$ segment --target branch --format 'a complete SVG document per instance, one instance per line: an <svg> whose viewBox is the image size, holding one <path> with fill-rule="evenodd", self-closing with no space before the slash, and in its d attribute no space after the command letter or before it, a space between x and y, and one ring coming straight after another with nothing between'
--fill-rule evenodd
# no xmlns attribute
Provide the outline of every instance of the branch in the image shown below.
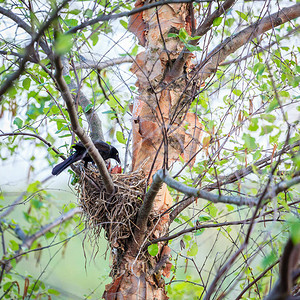
<svg viewBox="0 0 300 300"><path fill-rule="evenodd" d="M149 246L150 244L154 244L160 242L168 241L181 236L187 233L193 232L198 230L212 228L217 228L225 226L236 225L245 225L249 224L250 221L251 223L251 219L246 219L248 220L236 221L231 221L220 223L207 224L201 225L197 225L178 232L172 235L164 236L161 237L154 240L145 245L145 248ZM265 219L257 221L257 223L272 222L274 222L274 218L270 219Z"/></svg>
<svg viewBox="0 0 300 300"><path fill-rule="evenodd" d="M128 56L124 57L120 57L112 59L102 62L96 62L91 60L85 59L78 63L77 61L75 64L75 69L94 69L101 70L106 68L112 66L118 65L124 63L130 63L134 61L132 57Z"/></svg>
<svg viewBox="0 0 300 300"><path fill-rule="evenodd" d="M145 195L143 203L139 210L136 225L137 227L134 234L134 237L137 244L139 246L141 245L145 237L147 226L148 218L152 208L154 200L163 183L160 177L157 172L153 177L153 180L151 185L148 191ZM138 249L139 247L135 248Z"/></svg>
<svg viewBox="0 0 300 300"><path fill-rule="evenodd" d="M20 64L19 69L9 76L7 80L1 85L0 90L0 105L2 101L2 97L6 92L13 84L13 82L17 79L18 79L25 69L25 68L27 61L31 59L30 57L33 56L33 58L35 53L34 50L34 45L40 38L46 29L50 26L53 21L57 16L59 12L70 0L64 0L60 6L55 9L50 15L49 19L43 23L39 30L36 34L31 33L32 37L33 36L32 40L29 45L26 46L25 50L25 54ZM20 20L20 18L15 15L11 13L9 13L9 18L14 18L13 20L20 23L23 27L21 28L26 28L26 32L27 31L29 26L27 24ZM1 12L5 12L3 8ZM28 27L24 26L26 24Z"/></svg>
<svg viewBox="0 0 300 300"><path fill-rule="evenodd" d="M163 0L155 2L154 2L131 10L131 11L105 15L103 14L99 16L94 19L84 22L77 26L73 27L68 31L67 30L66 34L72 34L77 32L77 31L86 27L100 22L113 20L124 17L128 17L135 14L146 10L155 7L161 6L166 4L181 3L194 3L192 2L198 3L205 2L205 3L209 2L213 2L215 0Z"/></svg>
<svg viewBox="0 0 300 300"><path fill-rule="evenodd" d="M109 174L104 161L100 154L91 140L80 126L77 115L76 107L69 89L63 77L62 70L63 72L63 66L60 57L56 56L55 59L55 64L56 68L55 77L62 96L67 106L68 111L70 118L71 123L73 132L77 135L87 150L89 154L93 160L96 164L98 168L106 188L107 192L111 194L114 192L114 187L113 182Z"/></svg>
<svg viewBox="0 0 300 300"><path fill-rule="evenodd" d="M61 154L59 150L53 146L52 145L52 144L40 136L35 134L27 133L17 132L19 133L12 132L14 133L6 133L0 134L0 137L7 136L17 136L19 135L24 136L28 136L36 138L40 140L50 148L57 154L61 156L64 160L66 158L62 155Z"/></svg>
<svg viewBox="0 0 300 300"><path fill-rule="evenodd" d="M258 21L236 34L224 40L223 42L210 52L203 62L202 62L195 68L196 72L198 71L201 82L203 82L209 77L216 72L218 66L224 61L226 57L233 53L248 42L252 40L267 31L284 23L296 18L300 16L300 2L290 7L285 8L273 14Z"/></svg>
<svg viewBox="0 0 300 300"><path fill-rule="evenodd" d="M81 213L82 211L80 207L75 207L77 208L72 209L66 213L57 218L57 219L50 223L45 226L40 230L34 234L25 238L20 246L20 250L16 252L16 253L13 258L10 258L6 260L4 260L5 265L6 263L6 269L5 267L6 272L8 272L12 269L12 265L7 263L11 260L14 259L18 262L22 259L22 255L28 252L23 252L24 247L28 249L32 246L33 242L50 231L57 226L72 218L75 214Z"/></svg>
<svg viewBox="0 0 300 300"><path fill-rule="evenodd" d="M271 300L278 299L276 300L295 299L300 299L297 297L289 297L292 287L294 279L298 279L293 277L293 270L297 267L299 263L300 253L300 244L295 245L290 237L284 249L280 262L280 269L279 278L269 295L263 299L267 300Z"/></svg>
<svg viewBox="0 0 300 300"><path fill-rule="evenodd" d="M16 15L10 10L8 10L0 6L0 14L1 14L9 18L15 22L19 27L23 29L28 33L31 35L32 35L32 31L30 26L19 17Z"/></svg>
<svg viewBox="0 0 300 300"><path fill-rule="evenodd" d="M278 38L280 39L272 42L273 43L268 44L265 46L259 46L260 48L259 50L255 49L250 53L240 58L236 58L232 60L223 62L219 65L221 66L224 66L229 65L233 63L239 63L244 60L248 59L248 58L263 52L266 51L274 45L278 45L280 41L284 39L289 37L300 29L300 26L297 26L286 34L281 37Z"/></svg>
<svg viewBox="0 0 300 300"><path fill-rule="evenodd" d="M166 170L164 175L162 169L157 171L157 176L170 187L175 189L180 192L181 192L190 197L201 198L210 201L214 203L223 203L234 204L239 206L244 205L252 206L257 205L257 199L252 197L229 196L213 194L197 188L190 187L175 180L170 176L168 174Z"/></svg>
<svg viewBox="0 0 300 300"><path fill-rule="evenodd" d="M191 40L188 44L195 45L199 42L200 38L208 32L213 24L214 19L215 19L225 13L234 4L235 0L226 0L223 4L219 3L220 6L210 15L205 19L203 23L200 24L196 30L195 35L195 36L199 36L199 38L195 40ZM184 47L179 56L178 56L171 69L166 76L166 79L168 82L178 77L182 74L185 62L190 55L192 53L185 47Z"/></svg>
<svg viewBox="0 0 300 300"><path fill-rule="evenodd" d="M94 108L87 109L92 105L92 103L83 93L80 88L79 83L79 81L77 85L74 79L71 79L71 81L68 85L69 90L72 91L76 91L76 97L75 101L79 103L83 110L88 123L90 128L90 134L92 141L102 140L103 142L104 138L102 127L102 123L98 115L94 109ZM65 58L63 61L63 71L62 71L64 76L67 75L71 77L70 75L69 68L69 64L68 62ZM77 75L76 72L75 75Z"/></svg>
<svg viewBox="0 0 300 300"><path fill-rule="evenodd" d="M256 169L260 169L265 167L271 164L274 158L279 156L292 149L300 146L300 140L291 145L288 145L281 150L265 158L260 160L249 166L240 170L238 170L226 176L218 177L218 182L207 186L202 189L209 191L220 188L222 186L228 184L233 183L243 178L252 173ZM172 222L176 217L180 213L187 207L197 199L193 197L185 200L173 210L170 214L170 221Z"/></svg>

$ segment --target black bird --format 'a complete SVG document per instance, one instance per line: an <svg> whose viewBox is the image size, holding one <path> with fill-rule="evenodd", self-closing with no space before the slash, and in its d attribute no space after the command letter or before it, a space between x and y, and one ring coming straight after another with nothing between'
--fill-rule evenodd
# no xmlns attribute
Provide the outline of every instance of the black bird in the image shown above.
<svg viewBox="0 0 300 300"><path fill-rule="evenodd" d="M88 162L94 162L88 153L88 152L84 146L81 142L78 143L77 143L72 147L76 150L75 151L72 155L62 162L54 167L52 171L53 176L54 175L58 175L59 174L69 166L75 162L82 160L85 162L84 166L87 167ZM116 148L102 141L97 141L93 143L97 149L104 160L111 158L115 159L119 164L121 163L119 158L119 154Z"/></svg>

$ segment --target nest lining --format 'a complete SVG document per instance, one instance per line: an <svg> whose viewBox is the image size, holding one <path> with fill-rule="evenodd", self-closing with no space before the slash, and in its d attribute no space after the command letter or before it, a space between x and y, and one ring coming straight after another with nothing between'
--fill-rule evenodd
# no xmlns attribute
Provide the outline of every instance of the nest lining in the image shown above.
<svg viewBox="0 0 300 300"><path fill-rule="evenodd" d="M80 203L87 226L89 228L92 239L97 241L103 228L106 233L106 237L112 248L117 248L124 251L126 247L126 241L134 232L137 213L142 203L143 196L145 191L146 177L142 171L137 171L127 174L111 174L116 191L112 196L106 193L103 181L97 169L92 169L85 169L79 181L79 185L77 188L79 193ZM93 183L91 185L91 178Z"/></svg>

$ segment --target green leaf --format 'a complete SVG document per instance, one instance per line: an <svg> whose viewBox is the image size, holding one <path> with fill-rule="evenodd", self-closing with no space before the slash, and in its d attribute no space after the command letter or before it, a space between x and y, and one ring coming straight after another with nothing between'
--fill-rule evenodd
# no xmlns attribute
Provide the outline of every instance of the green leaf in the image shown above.
<svg viewBox="0 0 300 300"><path fill-rule="evenodd" d="M299 243L300 243L300 219L295 217L290 217L292 218L289 218L288 222L290 229L291 238L293 242L295 245Z"/></svg>
<svg viewBox="0 0 300 300"><path fill-rule="evenodd" d="M242 91L237 89L235 89L231 92L234 92L232 93L239 97L242 93Z"/></svg>
<svg viewBox="0 0 300 300"><path fill-rule="evenodd" d="M68 25L66 26L73 27L74 27L78 25L78 20L74 19L65 19L64 22Z"/></svg>
<svg viewBox="0 0 300 300"><path fill-rule="evenodd" d="M194 242L188 251L187 250L187 255L190 256L196 256L196 255L198 252L198 245L195 243Z"/></svg>
<svg viewBox="0 0 300 300"><path fill-rule="evenodd" d="M204 216L199 216L198 219L199 223L200 222L211 220L211 217L209 216L202 215Z"/></svg>
<svg viewBox="0 0 300 300"><path fill-rule="evenodd" d="M202 234L203 233L205 229L203 228L201 229L199 229L195 231L194 236L198 236Z"/></svg>
<svg viewBox="0 0 300 300"><path fill-rule="evenodd" d="M294 164L295 164L297 169L300 169L300 154L295 155L292 159Z"/></svg>
<svg viewBox="0 0 300 300"><path fill-rule="evenodd" d="M93 43L93 47L94 46L98 43L99 37L97 33L95 33L91 35L90 39L91 39Z"/></svg>
<svg viewBox="0 0 300 300"><path fill-rule="evenodd" d="M133 56L136 56L138 51L138 45L135 45L132 50L130 54Z"/></svg>
<svg viewBox="0 0 300 300"><path fill-rule="evenodd" d="M279 91L278 94L281 98L282 97L286 98L290 97L290 96L289 92L285 91Z"/></svg>
<svg viewBox="0 0 300 300"><path fill-rule="evenodd" d="M261 117L263 119L271 123L272 123L276 120L276 116L269 114L262 114Z"/></svg>
<svg viewBox="0 0 300 300"><path fill-rule="evenodd" d="M36 181L28 185L27 190L28 193L34 193L38 191L40 186L40 181Z"/></svg>
<svg viewBox="0 0 300 300"><path fill-rule="evenodd" d="M182 41L186 41L187 40L189 36L185 29L183 28L181 28L178 35L179 37Z"/></svg>
<svg viewBox="0 0 300 300"><path fill-rule="evenodd" d="M255 161L261 158L261 150L257 150L253 155L253 160Z"/></svg>
<svg viewBox="0 0 300 300"><path fill-rule="evenodd" d="M169 32L168 37L172 38L173 36L174 38L178 37L178 34L174 33L170 33Z"/></svg>
<svg viewBox="0 0 300 300"><path fill-rule="evenodd" d="M94 105L91 103L89 104L84 108L84 112L86 113L92 109L93 109Z"/></svg>
<svg viewBox="0 0 300 300"><path fill-rule="evenodd" d="M59 294L60 296L60 292L54 289L50 288L49 290L48 288L48 293L54 295L58 296Z"/></svg>
<svg viewBox="0 0 300 300"><path fill-rule="evenodd" d="M245 142L245 147L250 150L253 150L257 148L257 146L255 142L255 138L250 136L250 134L248 134L244 133L242 138Z"/></svg>
<svg viewBox="0 0 300 300"><path fill-rule="evenodd" d="M126 144L126 140L125 140L122 132L121 131L117 131L116 133L116 137L118 141L119 142L123 144Z"/></svg>
<svg viewBox="0 0 300 300"><path fill-rule="evenodd" d="M250 131L255 131L257 130L259 126L258 125L258 118L253 118L252 117L251 122L248 128Z"/></svg>
<svg viewBox="0 0 300 300"><path fill-rule="evenodd" d="M80 11L82 10L76 9L72 9L74 10L69 11L70 14L77 15L82 12Z"/></svg>
<svg viewBox="0 0 300 300"><path fill-rule="evenodd" d="M279 106L279 104L276 98L274 98L269 105L266 110L266 112L270 112Z"/></svg>
<svg viewBox="0 0 300 300"><path fill-rule="evenodd" d="M9 245L9 246L12 251L16 251L19 250L19 244L13 240L10 240Z"/></svg>
<svg viewBox="0 0 300 300"><path fill-rule="evenodd" d="M212 203L211 203L208 208L209 214L214 218L217 216L218 210L214 204Z"/></svg>
<svg viewBox="0 0 300 300"><path fill-rule="evenodd" d="M191 52L196 51L202 51L202 50L199 46L189 45L191 44L186 44L186 48Z"/></svg>
<svg viewBox="0 0 300 300"><path fill-rule="evenodd" d="M87 9L84 13L84 17L85 16L88 18L92 18L93 14L93 11L91 9Z"/></svg>
<svg viewBox="0 0 300 300"><path fill-rule="evenodd" d="M31 79L27 77L27 78L24 79L22 83L22 86L27 90L29 90L31 83Z"/></svg>
<svg viewBox="0 0 300 300"><path fill-rule="evenodd" d="M66 76L63 76L65 80L66 83L69 84L71 83L71 77L68 75L64 75Z"/></svg>
<svg viewBox="0 0 300 300"><path fill-rule="evenodd" d="M274 127L275 126L267 125L266 126L262 126L261 129L260 136L267 134L273 131Z"/></svg>
<svg viewBox="0 0 300 300"><path fill-rule="evenodd" d="M276 251L273 251L265 257L263 258L262 265L263 269L265 269L266 268L277 260L277 256L275 252Z"/></svg>
<svg viewBox="0 0 300 300"><path fill-rule="evenodd" d="M102 112L102 114L114 114L116 113L112 110L110 110Z"/></svg>
<svg viewBox="0 0 300 300"><path fill-rule="evenodd" d="M31 202L34 208L39 209L42 207L43 207L43 202L39 200L34 198L34 199L31 200Z"/></svg>
<svg viewBox="0 0 300 300"><path fill-rule="evenodd" d="M13 124L15 124L18 128L19 130L23 125L23 121L18 117L16 117L13 122Z"/></svg>
<svg viewBox="0 0 300 300"><path fill-rule="evenodd" d="M152 256L156 256L158 253L158 244L151 244L153 245L149 245L148 248L148 253Z"/></svg>
<svg viewBox="0 0 300 300"><path fill-rule="evenodd" d="M120 20L120 24L127 30L128 28L128 23L125 21L124 20Z"/></svg>
<svg viewBox="0 0 300 300"><path fill-rule="evenodd" d="M240 17L246 21L248 21L248 15L247 15L244 13L240 11L236 11L236 12Z"/></svg>
<svg viewBox="0 0 300 300"><path fill-rule="evenodd" d="M219 26L221 23L223 18L222 17L218 17L214 19L213 22L213 26Z"/></svg>
<svg viewBox="0 0 300 300"><path fill-rule="evenodd" d="M59 34L56 40L55 41L54 49L57 54L59 55L63 55L69 52L71 49L73 45L72 36L71 34Z"/></svg>

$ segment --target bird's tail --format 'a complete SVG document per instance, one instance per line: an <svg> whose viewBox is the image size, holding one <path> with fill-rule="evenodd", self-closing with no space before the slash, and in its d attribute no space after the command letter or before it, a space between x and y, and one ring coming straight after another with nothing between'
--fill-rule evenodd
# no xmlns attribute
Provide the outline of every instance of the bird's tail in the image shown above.
<svg viewBox="0 0 300 300"><path fill-rule="evenodd" d="M69 166L73 163L81 159L75 153L68 158L59 164L54 167L52 171L53 176L54 175L58 175Z"/></svg>

